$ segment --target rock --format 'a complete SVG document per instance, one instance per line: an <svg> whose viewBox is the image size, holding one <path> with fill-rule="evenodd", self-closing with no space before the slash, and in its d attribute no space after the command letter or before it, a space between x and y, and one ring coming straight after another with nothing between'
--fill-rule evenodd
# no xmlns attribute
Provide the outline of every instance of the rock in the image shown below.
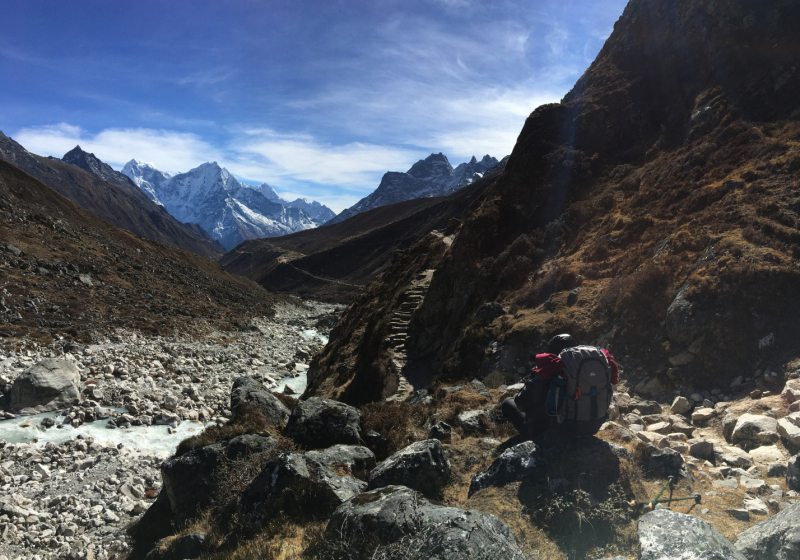
<svg viewBox="0 0 800 560"><path fill-rule="evenodd" d="M750 514L761 515L769 515L769 509L765 503L760 499L756 497L745 495L744 500L744 507Z"/></svg>
<svg viewBox="0 0 800 560"><path fill-rule="evenodd" d="M693 402L698 404L702 402L703 400L703 396L699 393L693 393L690 397Z"/></svg>
<svg viewBox="0 0 800 560"><path fill-rule="evenodd" d="M502 486L509 483L522 481L539 482L546 480L547 475L546 468L543 461L540 457L540 449L531 441L527 441L506 449L499 457L498 456L486 470L475 475L470 483L469 496L482 489L492 486Z"/></svg>
<svg viewBox="0 0 800 560"><path fill-rule="evenodd" d="M654 378L646 378L635 387L635 389L639 394L647 396L652 396L657 395L663 391L663 386L658 378L652 377Z"/></svg>
<svg viewBox="0 0 800 560"><path fill-rule="evenodd" d="M786 464L782 463L772 463L768 466L767 473L767 477L784 477L787 472L787 468Z"/></svg>
<svg viewBox="0 0 800 560"><path fill-rule="evenodd" d="M241 435L227 442L214 444L190 451L181 456L173 456L163 463L161 469L165 492L168 499L170 508L176 520L180 522L193 518L202 509L208 506L216 485L216 471L224 459L233 460L245 455L263 452L274 448L277 443L275 438L252 435Z"/></svg>
<svg viewBox="0 0 800 560"><path fill-rule="evenodd" d="M487 409L467 411L460 413L457 417L458 425L468 434L475 434L485 432L486 430L492 422L490 416L491 407Z"/></svg>
<svg viewBox="0 0 800 560"><path fill-rule="evenodd" d="M751 478L747 476L740 476L740 485L748 492L756 493L757 494L767 493L771 490L764 480Z"/></svg>
<svg viewBox="0 0 800 560"><path fill-rule="evenodd" d="M730 388L734 390L738 389L742 384L744 380L743 376L740 375L733 379L731 383L730 384Z"/></svg>
<svg viewBox="0 0 800 560"><path fill-rule="evenodd" d="M628 406L628 410L631 411L638 409L642 415L657 414L662 414L661 406L658 402L654 401L647 401L637 400L631 402Z"/></svg>
<svg viewBox="0 0 800 560"><path fill-rule="evenodd" d="M429 433L429 439L437 439L444 443L450 443L452 438L452 429L450 425L445 422L440 421L430 428Z"/></svg>
<svg viewBox="0 0 800 560"><path fill-rule="evenodd" d="M791 379L786 382L786 384L781 394L782 399L788 404L790 404L796 401L800 401L800 379Z"/></svg>
<svg viewBox="0 0 800 560"><path fill-rule="evenodd" d="M658 508L642 516L638 523L638 531L640 546L640 560L746 560L727 539L725 539L713 525L697 517L676 512L666 508Z"/></svg>
<svg viewBox="0 0 800 560"><path fill-rule="evenodd" d="M428 496L437 496L450 477L450 463L439 440L430 439L411 444L407 447L396 452L375 467L369 475L369 488L373 489L391 485L402 485L418 491Z"/></svg>
<svg viewBox="0 0 800 560"><path fill-rule="evenodd" d="M781 438L784 442L796 447L800 446L800 428L786 418L783 418L777 421L777 431Z"/></svg>
<svg viewBox="0 0 800 560"><path fill-rule="evenodd" d="M648 431L654 432L660 434L665 435L671 432L671 424L667 422L657 422L648 426Z"/></svg>
<svg viewBox="0 0 800 560"><path fill-rule="evenodd" d="M496 558L506 560L522 560L526 557L519 548L509 528L495 517L486 513L436 505L432 504L412 490L401 486L388 486L364 493L340 506L333 514L326 528L325 535L328 540L354 550L370 552L372 546L379 544L382 558L421 558L440 560L458 560L472 558Z"/></svg>
<svg viewBox="0 0 800 560"><path fill-rule="evenodd" d="M775 515L739 533L736 542L736 549L749 560L794 560L800 557L800 504L793 504Z"/></svg>
<svg viewBox="0 0 800 560"><path fill-rule="evenodd" d="M682 433L689 437L691 437L695 431L695 427L688 423L682 416L676 415L670 415L669 419L671 423L672 432Z"/></svg>
<svg viewBox="0 0 800 560"><path fill-rule="evenodd" d="M727 441L731 441L732 434L738 420L738 416L730 412L726 412L722 420L723 435Z"/></svg>
<svg viewBox="0 0 800 560"><path fill-rule="evenodd" d="M747 452L735 447L725 447L722 449L715 448L715 456L717 463L724 463L732 467L744 468L748 468L753 465L753 460Z"/></svg>
<svg viewBox="0 0 800 560"><path fill-rule="evenodd" d="M745 509L727 509L726 512L727 513L736 519L742 521L749 521L750 517L749 512Z"/></svg>
<svg viewBox="0 0 800 560"><path fill-rule="evenodd" d="M756 400L761 398L762 396L762 391L758 389L754 389L756 390L751 391L749 395L751 399Z"/></svg>
<svg viewBox="0 0 800 560"><path fill-rule="evenodd" d="M800 453L790 458L787 465L786 480L787 485L791 490L800 491Z"/></svg>
<svg viewBox="0 0 800 560"><path fill-rule="evenodd" d="M690 441L688 451L691 456L701 459L706 459L711 460L714 456L714 444L708 441L701 440L697 441Z"/></svg>
<svg viewBox="0 0 800 560"><path fill-rule="evenodd" d="M290 414L288 408L275 396L260 383L249 377L239 377L234 381L230 397L230 409L235 419L239 403L244 402L254 405L260 410L269 424L281 428L285 426Z"/></svg>
<svg viewBox="0 0 800 560"><path fill-rule="evenodd" d="M71 361L60 359L49 358L41 361L23 372L14 382L11 388L9 405L12 410L17 411L29 409L37 413L55 410L75 405L80 401L80 373L77 367Z"/></svg>
<svg viewBox="0 0 800 560"><path fill-rule="evenodd" d="M283 434L292 439L299 444L312 449L324 448L337 444L351 444L355 445L360 443L361 419L361 413L353 407L337 401L312 397L307 400L298 402L292 411Z"/></svg>
<svg viewBox="0 0 800 560"><path fill-rule="evenodd" d="M376 465L376 461L374 453L366 447L358 446L343 445L339 444L323 450L314 450L306 452L305 456L318 462L338 474L347 474L363 480L367 480L369 473Z"/></svg>
<svg viewBox="0 0 800 560"><path fill-rule="evenodd" d="M678 396L674 400L670 408L671 412L675 414L684 414L690 411L693 407L693 406L686 397Z"/></svg>
<svg viewBox="0 0 800 560"><path fill-rule="evenodd" d="M350 476L339 476L323 465L310 457L297 453L287 453L267 462L262 471L248 486L242 494L239 507L240 517L252 530L263 526L279 514L294 517L330 515L338 506L357 495L366 489L367 483Z"/></svg>
<svg viewBox="0 0 800 560"><path fill-rule="evenodd" d="M670 448L665 448L652 453L646 463L646 469L655 475L665 479L671 476L685 476L684 464L684 460L680 453Z"/></svg>
<svg viewBox="0 0 800 560"><path fill-rule="evenodd" d="M699 409L695 409L691 416L691 420L693 424L698 425L703 425L709 421L715 415L716 411L710 408L701 408Z"/></svg>
<svg viewBox="0 0 800 560"><path fill-rule="evenodd" d="M379 433L373 430L365 430L362 434L362 438L367 447L374 452L377 460L382 460L389 456L393 447L393 446L389 440Z"/></svg>
<svg viewBox="0 0 800 560"><path fill-rule="evenodd" d="M777 421L773 418L763 415L743 414L738 419L731 435L731 440L734 442L749 440L764 444L773 443L779 439L777 428Z"/></svg>

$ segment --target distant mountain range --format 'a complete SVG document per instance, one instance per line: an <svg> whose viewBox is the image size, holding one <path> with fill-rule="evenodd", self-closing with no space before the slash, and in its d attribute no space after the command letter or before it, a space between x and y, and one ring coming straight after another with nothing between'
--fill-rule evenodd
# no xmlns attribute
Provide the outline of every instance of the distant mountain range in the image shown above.
<svg viewBox="0 0 800 560"><path fill-rule="evenodd" d="M39 156L31 153L11 138L0 132L0 157L32 176L109 223L142 237L215 259L225 251L205 231L195 224L185 224L178 221L164 208L155 204L125 176L90 154L77 147L66 154L63 161L56 158Z"/></svg>
<svg viewBox="0 0 800 560"><path fill-rule="evenodd" d="M205 163L187 172L172 176L147 163L132 159L122 168L122 174L131 180L154 202L161 205L179 220L186 222L196 222L214 239L219 241L228 251L246 239L279 236L317 227L335 215L330 209L315 201L310 203L304 199L288 202L281 199L273 189L265 183L257 187L240 183L224 168L213 162Z"/></svg>
<svg viewBox="0 0 800 560"><path fill-rule="evenodd" d="M460 164L454 168L445 156L440 152L417 162L406 172L389 172L385 173L378 188L372 193L330 220L327 224L335 224L364 211L390 204L413 199L446 196L481 178L486 172L500 165L504 165L507 158L500 163L496 158L486 155L479 161L473 156L469 162Z"/></svg>

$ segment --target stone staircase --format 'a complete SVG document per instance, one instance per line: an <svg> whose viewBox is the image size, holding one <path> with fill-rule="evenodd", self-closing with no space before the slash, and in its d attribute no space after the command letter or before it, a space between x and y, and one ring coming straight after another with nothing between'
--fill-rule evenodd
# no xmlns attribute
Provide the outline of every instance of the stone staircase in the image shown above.
<svg viewBox="0 0 800 560"><path fill-rule="evenodd" d="M419 274L404 293L403 301L398 309L394 312L390 321L391 333L387 339L392 350L392 366L398 377L397 392L385 400L388 402L402 402L414 391L414 387L404 374L406 369L408 359L405 346L408 334L408 326L414 312L421 304L429 288L434 270L430 269Z"/></svg>

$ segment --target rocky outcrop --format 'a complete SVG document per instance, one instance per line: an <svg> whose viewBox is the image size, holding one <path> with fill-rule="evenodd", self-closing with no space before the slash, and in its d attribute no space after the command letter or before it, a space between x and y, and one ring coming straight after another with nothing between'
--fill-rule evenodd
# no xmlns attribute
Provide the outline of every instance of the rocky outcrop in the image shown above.
<svg viewBox="0 0 800 560"><path fill-rule="evenodd" d="M238 377L233 384L230 400L230 407L235 419L239 403L244 402L251 404L258 408L264 416L268 424L275 426L280 429L284 427L290 415L289 411L284 404L260 383L249 377Z"/></svg>
<svg viewBox="0 0 800 560"><path fill-rule="evenodd" d="M285 435L306 448L315 449L325 448L337 444L356 444L360 443L361 427L361 412L354 407L332 400L313 397L303 401L299 401L292 411L284 432Z"/></svg>
<svg viewBox="0 0 800 560"><path fill-rule="evenodd" d="M340 506L333 514L326 528L325 536L332 543L345 544L355 550L366 550L371 545L379 544L385 557L414 559L459 560L471 558L495 558L507 560L521 560L525 558L509 528L494 516L486 513L434 505L415 492L403 486L388 486L364 493Z"/></svg>
<svg viewBox="0 0 800 560"><path fill-rule="evenodd" d="M666 508L659 508L640 517L638 524L638 531L640 546L640 560L747 560L744 556L708 522L695 516L678 513Z"/></svg>
<svg viewBox="0 0 800 560"><path fill-rule="evenodd" d="M326 516L333 512L339 505L362 492L367 487L366 483L351 476L339 476L320 463L309 457L296 453L283 454L267 463L262 471L248 486L242 495L239 508L241 517L251 529L255 529L267 523L278 514L300 517L312 515L317 516Z"/></svg>
<svg viewBox="0 0 800 560"><path fill-rule="evenodd" d="M794 504L773 516L741 532L736 539L735 548L748 560L793 560L800 557L800 504Z"/></svg>
<svg viewBox="0 0 800 560"><path fill-rule="evenodd" d="M796 491L800 491L800 454L797 454L788 461L786 475L786 483L789 488Z"/></svg>
<svg viewBox="0 0 800 560"><path fill-rule="evenodd" d="M209 445L178 456L173 456L164 462L161 469L165 492L168 499L170 508L175 520L181 523L196 516L201 510L209 505L217 485L217 470L224 460L233 460L243 456L268 451L276 446L275 438L252 435L241 435L226 442Z"/></svg>
<svg viewBox="0 0 800 560"><path fill-rule="evenodd" d="M66 360L49 358L41 361L27 370L15 380L12 386L10 396L10 409L17 411L22 411L26 410L31 413L36 413L55 410L77 404L80 398L79 388L80 380L80 373L75 364Z"/></svg>
<svg viewBox="0 0 800 560"><path fill-rule="evenodd" d="M369 488L373 489L391 485L398 485L405 486L418 491L428 496L437 496L450 478L451 466L440 440L430 439L414 443L405 448L398 451L376 466L369 475Z"/></svg>
<svg viewBox="0 0 800 560"><path fill-rule="evenodd" d="M749 414L742 414L738 419L731 434L731 441L736 442L750 441L765 444L773 443L779 439L776 419L768 416Z"/></svg>

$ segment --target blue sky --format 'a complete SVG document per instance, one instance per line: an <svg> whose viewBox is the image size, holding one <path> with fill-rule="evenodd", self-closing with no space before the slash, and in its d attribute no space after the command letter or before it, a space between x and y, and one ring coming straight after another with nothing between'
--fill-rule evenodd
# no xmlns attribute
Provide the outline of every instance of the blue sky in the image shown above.
<svg viewBox="0 0 800 560"><path fill-rule="evenodd" d="M233 0L87 1L1 1L0 34L0 129L36 154L61 156L78 143L117 169L134 157L171 172L186 171L206 161L217 161L246 182L267 182L287 197L303 196L320 200L338 212L375 189L384 171L403 171L432 152L442 152L455 164L487 153L499 158L510 153L527 115L540 104L559 100L574 84L599 51L627 2L622 0L472 1L468 0L270 1Z"/></svg>

